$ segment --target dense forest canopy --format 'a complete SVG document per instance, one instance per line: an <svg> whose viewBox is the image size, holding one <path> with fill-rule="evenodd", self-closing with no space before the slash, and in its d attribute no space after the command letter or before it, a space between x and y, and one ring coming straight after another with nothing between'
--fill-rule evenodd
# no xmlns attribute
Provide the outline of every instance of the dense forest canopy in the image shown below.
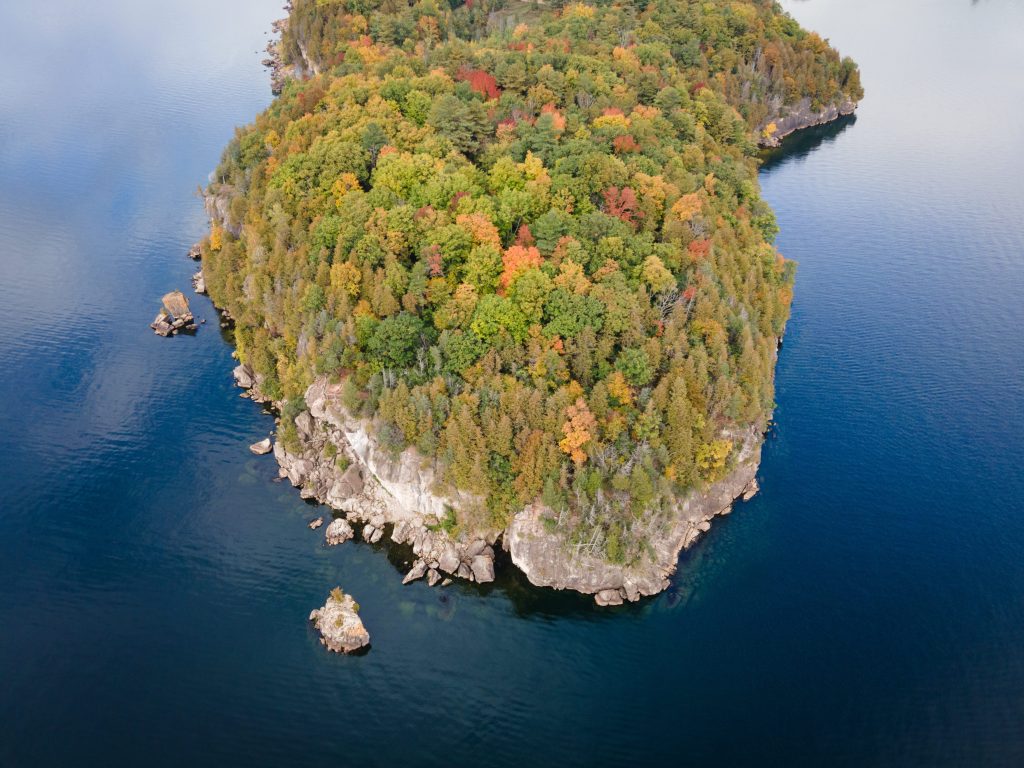
<svg viewBox="0 0 1024 768"><path fill-rule="evenodd" d="M818 105L861 96L855 67L769 2L614 2L562 5L470 1L456 8L431 0L298 0L282 39L285 58L316 74L289 82L277 100L229 145L210 191L223 211L203 248L208 291L235 318L238 355L264 377L264 393L284 402L280 440L293 443L304 390L319 374L344 382L345 406L396 453L410 446L436 461L444 482L478 500L451 511L450 527L501 529L523 505L540 500L569 537L598 537L608 559L624 563L642 554L644 527L664 517L687 491L726 474L746 429L763 424L772 408L775 350L789 312L794 267L774 250L775 217L757 193L756 133L781 105L808 98Z"/></svg>
<svg viewBox="0 0 1024 768"><path fill-rule="evenodd" d="M563 34L576 52L583 45L593 54L606 53L609 42L628 47L654 45L672 57L673 65L684 73L693 88L712 87L740 112L752 130L760 132L805 98L815 113L829 104L860 100L863 95L857 67L850 58L841 59L822 37L803 29L772 0L730 2L699 0L663 0L649 3L599 3L600 25L588 30L559 27L554 34ZM360 15L372 40L403 47L452 35L474 40L489 32L511 31L526 21L535 33L545 30L545 16L565 7L564 2L539 3L516 0L471 0L455 12L440 14L441 5L397 1L389 3L355 3L330 0L296 0L290 15L290 24L283 34L283 52L286 62L323 70L343 61L345 47L353 35L350 18ZM494 72L499 85L505 86L501 73ZM504 71L514 77L517 66Z"/></svg>

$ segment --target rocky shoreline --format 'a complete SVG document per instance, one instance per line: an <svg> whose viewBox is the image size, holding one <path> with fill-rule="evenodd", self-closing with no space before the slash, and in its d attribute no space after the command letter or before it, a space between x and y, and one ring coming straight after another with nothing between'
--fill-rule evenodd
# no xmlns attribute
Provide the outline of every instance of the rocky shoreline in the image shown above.
<svg viewBox="0 0 1024 768"><path fill-rule="evenodd" d="M288 27L291 10L290 2L284 6L289 15L272 23L273 35L266 48L267 57L261 63L270 70L271 90L274 95L280 94L288 80L292 78L303 78L310 74L315 75L320 73L320 69L308 54L305 48L300 44L301 63L285 63L282 48L282 38Z"/></svg>
<svg viewBox="0 0 1024 768"><path fill-rule="evenodd" d="M855 113L857 106L856 102L848 101L829 105L819 111L811 110L810 99L804 98L795 108L790 110L784 117L778 117L761 127L759 145L765 148L776 148L780 146L784 138L800 130L826 124ZM767 129L774 125L774 130Z"/></svg>
<svg viewBox="0 0 1024 768"><path fill-rule="evenodd" d="M365 424L349 417L340 402L341 387L319 378L306 392L307 408L294 419L301 449L293 453L276 441L273 453L280 466L280 475L299 488L301 497L316 500L343 514L348 522L362 523L362 539L377 544L389 531L392 542L410 545L416 558L404 580L405 584L422 577L433 583L448 577L484 583L494 580L494 544L501 531L485 531L453 537L442 528L448 509L472 500L468 497L449 497L435 492L437 472L432 463L410 448L396 457L380 446ZM235 380L258 382L244 365Z"/></svg>
<svg viewBox="0 0 1024 768"><path fill-rule="evenodd" d="M704 489L691 491L679 504L672 519L665 520L646 537L651 553L638 564L619 565L591 555L573 554L561 531L549 531L543 520L551 512L541 505L531 505L515 516L503 538L504 547L510 552L512 562L536 585L593 594L598 605L616 605L659 593L668 587L682 551L693 545L701 535L709 531L714 517L730 514L734 501L751 499L759 490L756 478L763 438L760 427L753 427L741 435L733 436L742 441L737 463L729 475Z"/></svg>
<svg viewBox="0 0 1024 768"><path fill-rule="evenodd" d="M575 552L560 530L549 530L544 521L552 512L537 503L520 511L505 530L462 532L453 536L442 526L449 508L474 501L468 496L449 497L437 490L437 466L410 447L396 457L380 446L367 423L350 417L341 402L341 386L320 378L305 393L307 408L295 418L298 448L292 452L276 441L272 450L280 468L278 473L300 489L301 496L324 504L341 514L326 528L325 539L329 546L353 537L352 523L362 524L362 539L375 544L388 535L394 543L411 545L415 559L402 583L424 578L432 585L458 578L483 584L494 580L495 546L508 550L512 561L534 585L592 594L599 605L615 605L664 591L678 562L679 554L710 529L713 518L730 513L734 500L751 498L757 491L756 475L763 437L761 424L731 436L741 444L736 465L727 477L682 499L674 515L646 533L651 553L638 563L617 565L595 556ZM269 401L259 390L259 375L243 364L234 369L234 380L258 402Z"/></svg>

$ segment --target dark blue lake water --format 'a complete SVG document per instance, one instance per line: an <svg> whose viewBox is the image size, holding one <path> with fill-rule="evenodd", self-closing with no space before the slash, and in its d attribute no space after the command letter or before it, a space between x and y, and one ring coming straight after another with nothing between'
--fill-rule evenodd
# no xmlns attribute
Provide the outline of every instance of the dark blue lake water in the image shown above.
<svg viewBox="0 0 1024 768"><path fill-rule="evenodd" d="M860 62L868 95L854 121L799 136L761 174L764 192L779 214L779 249L799 262L796 301L778 367L777 423L764 452L761 495L721 522L682 561L671 592L634 606L601 611L584 598L535 589L509 572L488 588L403 586L393 552L355 542L328 551L304 525L314 512L288 486L271 483L277 465L246 450L272 423L230 383L231 348L211 322L191 338L159 339L147 327L163 291L188 287L187 248L205 229L196 193L233 131L270 102L267 76L257 62L281 0L54 2L0 6L0 418L0 766L356 765L1024 765L1024 41L1024 5L1014 0L791 0L789 10ZM327 655L305 618L337 583L358 597L374 646L364 658ZM215 319L209 302L197 298L198 316Z"/></svg>

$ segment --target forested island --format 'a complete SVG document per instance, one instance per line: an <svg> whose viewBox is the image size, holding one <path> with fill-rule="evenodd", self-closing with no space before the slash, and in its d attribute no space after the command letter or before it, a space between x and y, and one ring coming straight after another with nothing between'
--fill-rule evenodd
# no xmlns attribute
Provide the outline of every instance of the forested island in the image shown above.
<svg viewBox="0 0 1024 768"><path fill-rule="evenodd" d="M452 6L432 0L296 0L276 42L281 94L230 143L206 193L213 224L202 249L206 289L235 322L239 382L281 411L275 455L293 484L364 525L363 538L411 543L418 558L409 577L492 579L495 543L537 584L589 592L604 604L662 590L683 549L739 496L752 493L763 432L773 410L773 369L792 298L794 267L772 245L777 223L757 190L757 152L789 132L852 112L862 94L857 67L770 2L745 0L560 3L472 0Z"/></svg>

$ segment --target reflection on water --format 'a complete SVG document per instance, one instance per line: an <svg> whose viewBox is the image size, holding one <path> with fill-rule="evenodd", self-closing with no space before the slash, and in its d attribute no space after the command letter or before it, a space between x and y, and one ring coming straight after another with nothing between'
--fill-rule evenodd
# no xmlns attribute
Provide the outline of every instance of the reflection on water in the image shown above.
<svg viewBox="0 0 1024 768"><path fill-rule="evenodd" d="M832 141L856 123L856 113L840 118L830 123L808 128L786 137L778 148L769 149L762 152L762 171L767 171L783 163L802 159L815 151L822 145Z"/></svg>
<svg viewBox="0 0 1024 768"><path fill-rule="evenodd" d="M1024 601L1024 476L1024 335L1023 157L1024 79L1019 77L1024 6L1005 0L972 7L960 0L792 2L796 15L860 62L868 94L856 118L792 137L763 164L762 189L779 216L779 249L799 262L793 318L778 362L776 423L764 449L760 496L739 507L682 557L667 593L636 605L601 611L580 595L533 588L501 555L494 585L401 586L407 548L354 542L330 549L304 524L316 511L246 447L272 430L272 418L231 386L231 347L210 321L191 338L157 339L147 326L164 291L187 286L193 264L183 256L206 224L196 193L236 126L270 101L260 52L280 1L154 4L56 2L0 6L5 43L0 50L0 284L0 429L5 438L0 513L0 765L421 765L830 764L1024 765ZM339 583L360 601L373 649L360 659L326 654L305 617ZM215 318L208 300L195 298L196 316Z"/></svg>

